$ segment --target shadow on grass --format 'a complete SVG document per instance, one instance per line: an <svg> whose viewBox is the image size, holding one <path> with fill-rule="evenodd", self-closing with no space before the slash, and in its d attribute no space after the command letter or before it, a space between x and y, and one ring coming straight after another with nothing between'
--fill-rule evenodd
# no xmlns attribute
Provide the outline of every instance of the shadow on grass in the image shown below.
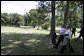
<svg viewBox="0 0 84 56"><path fill-rule="evenodd" d="M58 49L53 48L51 41L51 37L45 34L35 34L31 33L33 34L28 33L28 34L11 33L5 34L7 33L1 33L1 55L60 55L58 53L61 47L61 43L58 48ZM75 41L75 39L72 39L71 42L72 45L75 50L75 53L72 53L72 55L76 55L74 54L78 55L76 54L80 55L83 55L83 42L80 38L78 42ZM66 49L66 53L65 51L64 55L68 54L71 55L71 52L70 54L68 49L67 51ZM57 38L58 40L58 37Z"/></svg>

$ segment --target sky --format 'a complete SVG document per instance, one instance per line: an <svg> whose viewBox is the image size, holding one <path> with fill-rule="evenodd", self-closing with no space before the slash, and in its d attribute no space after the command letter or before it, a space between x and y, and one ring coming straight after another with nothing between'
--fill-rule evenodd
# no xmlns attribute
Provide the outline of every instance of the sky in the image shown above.
<svg viewBox="0 0 84 56"><path fill-rule="evenodd" d="M3 12L10 13L17 13L23 15L27 12L29 12L29 10L34 9L38 8L37 7L36 5L38 5L38 2L34 1L1 1L1 13L5 13Z"/></svg>

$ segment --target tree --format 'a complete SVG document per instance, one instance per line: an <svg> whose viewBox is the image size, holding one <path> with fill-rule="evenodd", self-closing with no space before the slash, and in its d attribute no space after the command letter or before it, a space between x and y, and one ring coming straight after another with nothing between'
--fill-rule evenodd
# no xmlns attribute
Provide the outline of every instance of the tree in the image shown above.
<svg viewBox="0 0 84 56"><path fill-rule="evenodd" d="M67 17L69 9L69 1L67 1L66 8L64 16L64 23L66 26L67 22Z"/></svg>
<svg viewBox="0 0 84 56"><path fill-rule="evenodd" d="M46 19L50 9L48 6L49 4L49 2L43 1L39 1L38 4L38 9L37 7L38 13L38 26L42 26L40 27L45 28L43 25L46 24L42 22L46 22ZM39 27L38 28L39 30Z"/></svg>
<svg viewBox="0 0 84 56"><path fill-rule="evenodd" d="M55 26L55 1L51 1L52 14L51 23L51 31L52 43L55 47L56 45L56 39Z"/></svg>
<svg viewBox="0 0 84 56"><path fill-rule="evenodd" d="M9 25L10 20L9 15L8 13L2 13L1 16L1 20L5 26Z"/></svg>
<svg viewBox="0 0 84 56"><path fill-rule="evenodd" d="M11 15L10 13L10 17L12 26L21 27L19 26L24 24L24 19L22 15L16 13L12 13Z"/></svg>
<svg viewBox="0 0 84 56"><path fill-rule="evenodd" d="M51 3L52 13L51 24L51 36L53 36L55 32L55 1L52 1Z"/></svg>
<svg viewBox="0 0 84 56"><path fill-rule="evenodd" d="M34 28L37 24L38 22L38 17L39 15L37 9L31 9L29 12L31 20L31 24ZM41 17L41 16L40 15L40 17Z"/></svg>
<svg viewBox="0 0 84 56"><path fill-rule="evenodd" d="M4 25L5 23L5 21L2 17L1 19L1 25Z"/></svg>
<svg viewBox="0 0 84 56"><path fill-rule="evenodd" d="M37 9L31 9L29 13L25 13L22 17L22 15L18 15L17 12L15 16L15 13L7 14L9 13L1 13L1 25L5 25L5 26L9 25L10 26L14 26L15 24L15 26L19 24L19 25L23 25L23 24L27 26L34 26L32 27L38 26L38 29L40 27L44 28L48 27L48 26L51 22L52 19L50 19L51 17L52 12L51 9L52 8L51 5L51 1L39 1ZM64 24L69 24L71 28L72 25L76 25L76 27L82 27L80 25L84 24L83 23L83 2L81 1L55 1L55 14L56 12L55 19L56 17L55 22L56 22L55 25L62 24L63 24L64 21ZM21 22L20 18L23 18ZM50 17L49 15L50 13ZM51 31L50 32L51 34Z"/></svg>
<svg viewBox="0 0 84 56"><path fill-rule="evenodd" d="M81 4L81 1L70 1L69 4L69 8L70 6L68 13L68 18L67 16L68 20L67 18L68 21L67 21L71 28L72 25L75 25L76 27L80 27L80 23L82 22L79 22L83 20L81 20L82 18L83 13L79 13L84 11L81 10L83 9L82 6L84 4ZM79 15L78 16L78 14L79 14Z"/></svg>
<svg viewBox="0 0 84 56"><path fill-rule="evenodd" d="M27 12L26 12L23 17L24 17L24 24L25 26L29 25L31 21L30 16Z"/></svg>

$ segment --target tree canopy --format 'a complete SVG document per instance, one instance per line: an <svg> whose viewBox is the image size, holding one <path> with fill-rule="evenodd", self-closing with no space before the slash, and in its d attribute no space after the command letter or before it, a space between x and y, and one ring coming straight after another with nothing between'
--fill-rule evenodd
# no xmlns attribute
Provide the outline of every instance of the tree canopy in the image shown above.
<svg viewBox="0 0 84 56"><path fill-rule="evenodd" d="M8 26L6 25L13 26L21 26L19 25L31 26L35 27L38 26L44 28L48 27L46 28L50 27L51 21L51 13L52 15L51 10L51 1L37 1L38 3L37 9L32 9L28 12L27 12L23 15L22 15L15 13L7 14L9 13L1 13L1 25L3 25ZM81 26L83 23L83 2L81 1L55 1L55 21L56 23L55 24L56 26L60 24L63 24L64 22L64 21L71 26L74 25L77 27L81 27ZM68 12L67 15L65 12L68 8ZM69 8L66 7L67 3L68 5ZM67 16L66 18L65 13ZM64 19L65 17L66 19L67 20ZM45 25L49 24L48 25L48 26ZM45 26L47 27L44 27Z"/></svg>

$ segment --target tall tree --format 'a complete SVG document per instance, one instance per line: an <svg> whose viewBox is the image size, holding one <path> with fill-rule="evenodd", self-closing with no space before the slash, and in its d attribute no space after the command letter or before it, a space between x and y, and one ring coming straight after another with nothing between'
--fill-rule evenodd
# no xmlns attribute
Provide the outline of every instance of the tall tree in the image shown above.
<svg viewBox="0 0 84 56"><path fill-rule="evenodd" d="M49 13L50 9L48 6L49 4L49 2L45 1L40 1L39 0L37 9L38 11L38 30L40 26L41 27L44 27L42 26L44 23L46 18L48 13Z"/></svg>
<svg viewBox="0 0 84 56"><path fill-rule="evenodd" d="M52 37L55 32L55 1L51 1L51 9L52 7L51 11L52 9L52 13L51 24L51 36L52 34Z"/></svg>
<svg viewBox="0 0 84 56"><path fill-rule="evenodd" d="M52 43L55 47L56 45L56 39L55 26L55 1L51 1L51 9L52 7L51 11L52 9L51 13L52 12L51 25L51 31Z"/></svg>
<svg viewBox="0 0 84 56"><path fill-rule="evenodd" d="M29 14L26 12L24 15L24 25L27 26L29 22L28 23L29 19L28 21L29 17ZM31 21L30 20L30 22L31 22Z"/></svg>
<svg viewBox="0 0 84 56"><path fill-rule="evenodd" d="M69 9L69 1L65 2L67 3L66 6L64 17L64 23L66 26L67 22L67 16Z"/></svg>

